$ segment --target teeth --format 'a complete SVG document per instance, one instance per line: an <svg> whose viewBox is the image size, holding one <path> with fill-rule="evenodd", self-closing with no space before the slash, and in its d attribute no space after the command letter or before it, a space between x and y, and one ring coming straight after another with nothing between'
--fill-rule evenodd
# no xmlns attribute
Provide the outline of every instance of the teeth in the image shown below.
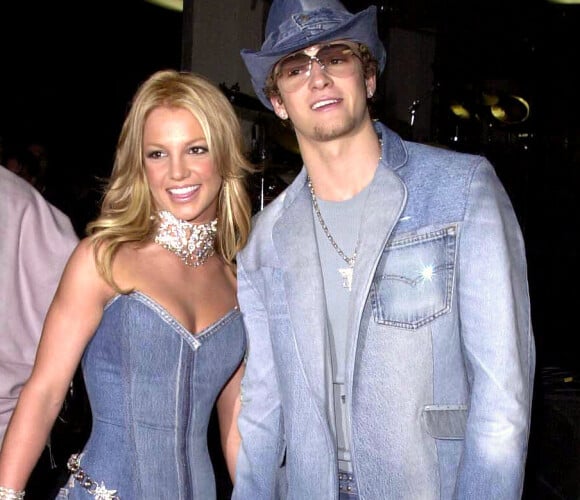
<svg viewBox="0 0 580 500"><path fill-rule="evenodd" d="M184 187L169 189L169 192L176 195L182 195L190 193L196 190L198 186L187 186L185 187Z"/></svg>
<svg viewBox="0 0 580 500"><path fill-rule="evenodd" d="M336 99L328 99L330 100L326 100L320 101L316 103L312 106L312 109L317 109L323 106L336 103L339 101Z"/></svg>

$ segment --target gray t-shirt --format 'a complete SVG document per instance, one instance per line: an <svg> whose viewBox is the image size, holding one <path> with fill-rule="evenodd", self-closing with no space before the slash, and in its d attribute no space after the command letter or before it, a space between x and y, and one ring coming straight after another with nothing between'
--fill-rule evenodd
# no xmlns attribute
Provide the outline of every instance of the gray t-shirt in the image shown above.
<svg viewBox="0 0 580 500"><path fill-rule="evenodd" d="M330 338L334 394L334 407L335 411L339 465L340 469L347 472L351 471L350 445L347 432L349 417L346 401L349 397L345 389L345 368L348 339L347 325L350 294L346 279L348 264L334 248L322 228L314 211L313 212L314 220L323 277L327 308L327 319ZM330 233L338 246L348 258L352 257L356 249L362 217L369 187L368 186L351 199L340 202L317 200L322 217Z"/></svg>

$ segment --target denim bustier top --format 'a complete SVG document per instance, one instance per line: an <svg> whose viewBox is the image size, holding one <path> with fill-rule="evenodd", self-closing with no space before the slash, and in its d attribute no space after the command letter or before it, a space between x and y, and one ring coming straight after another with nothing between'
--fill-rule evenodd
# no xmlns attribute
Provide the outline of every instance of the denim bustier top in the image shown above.
<svg viewBox="0 0 580 500"><path fill-rule="evenodd" d="M246 340L240 311L236 308L195 336L188 331L162 307L142 293L134 292L127 295L117 295L107 306L101 322L82 359L82 367L93 418L91 434L81 456L81 467L96 482L117 493L122 500L197 499L214 499L216 495L215 479L207 442L208 423L218 394L243 359ZM68 498L93 498L76 482L68 488Z"/></svg>

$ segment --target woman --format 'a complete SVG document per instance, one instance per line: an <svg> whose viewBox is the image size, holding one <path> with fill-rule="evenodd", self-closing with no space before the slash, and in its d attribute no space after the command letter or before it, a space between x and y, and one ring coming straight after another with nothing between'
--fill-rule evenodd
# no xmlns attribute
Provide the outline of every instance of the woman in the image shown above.
<svg viewBox="0 0 580 500"><path fill-rule="evenodd" d="M138 89L120 135L113 171L104 196L100 216L87 227L88 236L80 242L68 262L46 319L33 373L24 388L6 434L0 458L0 498L23 498L22 490L44 446L80 358L93 418L91 434L82 452L68 461L71 477L59 498L139 499L215 499L215 479L207 447L207 428L212 409L216 401L221 440L228 471L233 478L239 440L236 424L245 336L236 300L234 257L248 237L251 208L245 188L245 174L251 170L243 154L243 142L235 111L217 87L201 77L169 70L155 73Z"/></svg>

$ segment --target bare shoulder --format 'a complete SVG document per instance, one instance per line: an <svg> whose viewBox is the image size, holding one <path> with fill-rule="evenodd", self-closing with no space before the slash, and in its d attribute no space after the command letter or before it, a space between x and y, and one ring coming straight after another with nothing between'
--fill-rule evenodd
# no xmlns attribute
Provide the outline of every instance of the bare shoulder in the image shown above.
<svg viewBox="0 0 580 500"><path fill-rule="evenodd" d="M89 265L94 264L94 248L90 238L86 237L79 241L76 247L71 255L71 261L73 261L79 265ZM90 262L92 259L92 263Z"/></svg>
<svg viewBox="0 0 580 500"><path fill-rule="evenodd" d="M98 273L92 243L88 237L79 242L73 251L67 263L45 320L43 331L33 375L38 384L58 384L64 392L75 370L87 344L94 334L101 320L106 304L116 293Z"/></svg>
<svg viewBox="0 0 580 500"><path fill-rule="evenodd" d="M77 294L81 297L86 297L89 295L103 304L114 294L114 290L109 286L99 273L96 265L94 247L90 238L87 237L81 240L76 246L69 259L65 268L57 294L65 294L68 296Z"/></svg>
<svg viewBox="0 0 580 500"><path fill-rule="evenodd" d="M156 279L160 269L162 268L156 256L156 246L149 243L142 243L126 242L119 246L118 250L115 255L113 263L113 272L114 278L118 286L123 289L140 289L143 282L147 283L148 281Z"/></svg>
<svg viewBox="0 0 580 500"><path fill-rule="evenodd" d="M91 238L83 238L77 245L70 257L65 270L65 275L69 275L70 279L94 279L98 273L96 266L94 247L90 239Z"/></svg>

